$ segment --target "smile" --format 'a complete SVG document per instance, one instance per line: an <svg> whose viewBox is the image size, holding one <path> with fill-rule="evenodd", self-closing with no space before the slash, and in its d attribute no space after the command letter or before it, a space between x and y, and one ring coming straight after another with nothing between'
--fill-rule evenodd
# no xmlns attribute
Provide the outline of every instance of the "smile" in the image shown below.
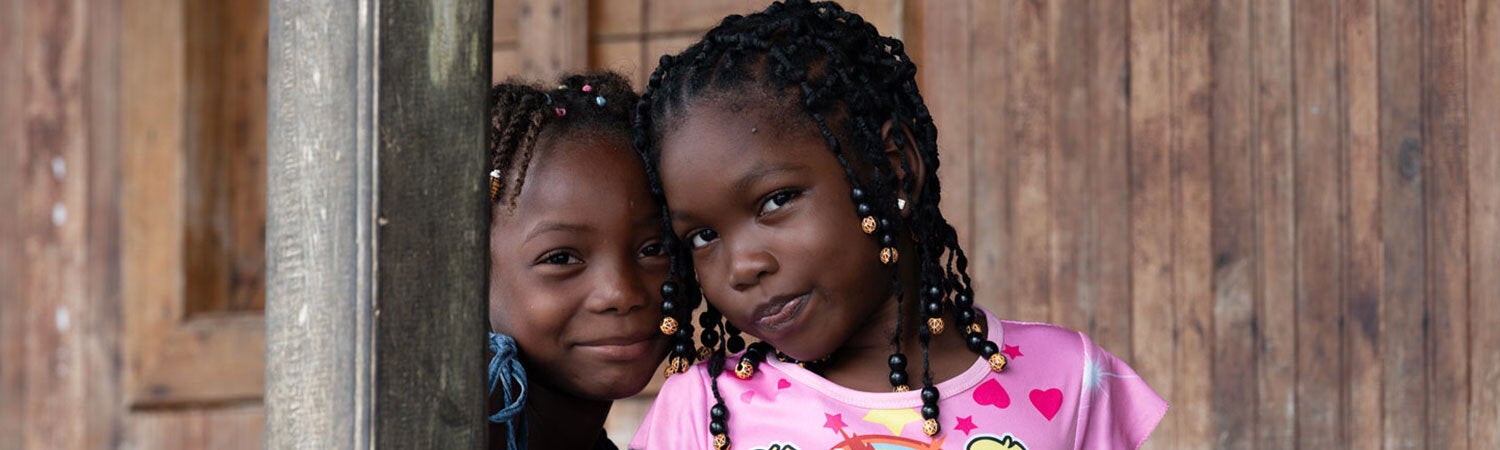
<svg viewBox="0 0 1500 450"><path fill-rule="evenodd" d="M762 330L769 333L778 332L794 323L809 300L811 292L793 297L779 297L773 300L768 304L757 309L755 316L757 326Z"/></svg>
<svg viewBox="0 0 1500 450"><path fill-rule="evenodd" d="M616 361L625 361L634 360L646 357L652 348L654 332L642 335L613 337L578 344L578 348L603 360Z"/></svg>

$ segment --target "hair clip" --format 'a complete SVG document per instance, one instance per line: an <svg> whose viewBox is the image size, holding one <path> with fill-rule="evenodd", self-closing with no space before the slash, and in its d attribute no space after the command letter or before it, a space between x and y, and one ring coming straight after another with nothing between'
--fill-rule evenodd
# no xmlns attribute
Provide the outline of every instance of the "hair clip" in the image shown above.
<svg viewBox="0 0 1500 450"><path fill-rule="evenodd" d="M500 186L501 173L499 169L495 169L489 173L490 181L490 197L493 201L498 195Z"/></svg>
<svg viewBox="0 0 1500 450"><path fill-rule="evenodd" d="M557 107L559 108L554 108L555 113L557 117L565 117L567 113L566 109L561 107Z"/></svg>
<svg viewBox="0 0 1500 450"><path fill-rule="evenodd" d="M545 104L550 105L553 103L552 96L551 98L550 93L544 93L545 99Z"/></svg>
<svg viewBox="0 0 1500 450"><path fill-rule="evenodd" d="M593 89L591 85L587 84L586 84L580 89L584 92L592 92Z"/></svg>
<svg viewBox="0 0 1500 450"><path fill-rule="evenodd" d="M596 96L596 104L601 107L605 105L606 103L606 99L602 96Z"/></svg>
<svg viewBox="0 0 1500 450"><path fill-rule="evenodd" d="M567 89L567 85L563 84L559 84L561 85L558 85L557 89L562 90L563 90Z"/></svg>

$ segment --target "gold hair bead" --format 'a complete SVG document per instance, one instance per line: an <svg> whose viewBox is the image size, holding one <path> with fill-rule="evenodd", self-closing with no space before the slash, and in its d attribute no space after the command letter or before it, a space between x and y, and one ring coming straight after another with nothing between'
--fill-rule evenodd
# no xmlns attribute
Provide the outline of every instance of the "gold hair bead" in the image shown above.
<svg viewBox="0 0 1500 450"><path fill-rule="evenodd" d="M895 392L906 392L910 391L910 390L909 386L905 384L900 384L902 385L898 385L894 388Z"/></svg>
<svg viewBox="0 0 1500 450"><path fill-rule="evenodd" d="M892 247L884 247L880 253L880 261L884 264L890 265L894 264L898 261L899 255L896 249Z"/></svg>
<svg viewBox="0 0 1500 450"><path fill-rule="evenodd" d="M872 216L867 216L862 219L861 223L861 227L862 231L866 234L873 234L877 229L877 223L876 219Z"/></svg>
<svg viewBox="0 0 1500 450"><path fill-rule="evenodd" d="M936 436L940 430L938 423L936 419L924 419L923 430L928 436Z"/></svg>
<svg viewBox="0 0 1500 450"><path fill-rule="evenodd" d="M674 317L667 316L663 318L660 327L660 331L664 334L670 336L675 334L678 330L678 324Z"/></svg>
<svg viewBox="0 0 1500 450"><path fill-rule="evenodd" d="M983 331L982 327L977 323L971 323L967 329L972 333L982 333Z"/></svg>
<svg viewBox="0 0 1500 450"><path fill-rule="evenodd" d="M755 369L753 364L746 358L742 357L736 366L735 371L736 377L742 380L747 380L753 377Z"/></svg>
<svg viewBox="0 0 1500 450"><path fill-rule="evenodd" d="M944 323L942 319L936 317L932 317L927 320L928 327L933 335L939 335L943 333L945 329Z"/></svg>
<svg viewBox="0 0 1500 450"><path fill-rule="evenodd" d="M730 446L728 440L727 435L720 433L722 434L716 434L713 439L713 444L716 450L727 450Z"/></svg>
<svg viewBox="0 0 1500 450"><path fill-rule="evenodd" d="M669 377L675 374L687 372L688 365L685 359L677 356L674 356L669 359L667 366L664 371L664 376Z"/></svg>
<svg viewBox="0 0 1500 450"><path fill-rule="evenodd" d="M707 360L712 353L712 349L708 347L699 347L697 351L697 356L699 360Z"/></svg>
<svg viewBox="0 0 1500 450"><path fill-rule="evenodd" d="M988 359L991 368L993 372L1002 372L1005 368L1007 364L1007 360L1005 356L999 353L996 353L991 355Z"/></svg>

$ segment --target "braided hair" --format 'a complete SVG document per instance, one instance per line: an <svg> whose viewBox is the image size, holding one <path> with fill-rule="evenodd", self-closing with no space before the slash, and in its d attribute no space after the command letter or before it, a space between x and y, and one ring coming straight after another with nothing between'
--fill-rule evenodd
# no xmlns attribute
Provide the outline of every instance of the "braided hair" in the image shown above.
<svg viewBox="0 0 1500 450"><path fill-rule="evenodd" d="M490 95L490 128L489 132L490 174L490 196L492 204L505 206L507 212L513 211L517 197L522 189L539 138L557 139L564 137L617 139L621 142L630 143L632 114L639 98L626 78L613 72L587 72L562 76L557 87L551 89L512 80L493 86Z"/></svg>
<svg viewBox="0 0 1500 450"><path fill-rule="evenodd" d="M896 264L895 237L906 231L915 237L921 302L918 308L925 325L916 330L922 353L922 414L927 435L938 434L938 392L929 367L928 343L933 334L944 332L944 314L956 323L970 350L989 359L992 370L1001 371L1007 362L977 322L967 258L958 243L957 234L939 210L937 130L916 84L916 70L900 40L881 35L872 24L835 3L791 0L770 5L765 11L746 16L730 15L701 39L678 55L662 56L636 111L636 147L646 162L648 180L663 209L667 249L672 256L671 277L663 286L664 331L676 342L667 367L668 374L683 371L694 359L707 359L715 404L711 407L709 428L717 448L728 448L728 410L718 392L717 379L725 367L727 354L738 352L745 342L710 303L699 317L701 348L694 352L691 325L682 325L703 298L684 247L672 232L658 167L663 135L680 125L692 102L761 96L769 107L793 108L815 124L830 153L838 160L851 187L851 202L865 232L881 243L881 259L891 271L890 291L897 303L897 329L891 338L890 383L897 392L910 389L906 355L901 352L903 292ZM735 375L747 379L774 349L759 341L744 352L735 368ZM888 144L917 150L925 181L919 189L912 174L913 167L904 158L895 163L884 155ZM916 204L909 218L902 219L897 194L910 192Z"/></svg>

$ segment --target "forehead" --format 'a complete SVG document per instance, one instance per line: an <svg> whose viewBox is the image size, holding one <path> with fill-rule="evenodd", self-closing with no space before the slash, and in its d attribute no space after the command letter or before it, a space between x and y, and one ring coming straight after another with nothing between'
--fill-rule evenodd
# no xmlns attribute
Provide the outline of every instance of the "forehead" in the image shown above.
<svg viewBox="0 0 1500 450"><path fill-rule="evenodd" d="M671 177L676 168L693 167L721 173L751 166L770 160L832 159L826 144L815 124L798 110L775 107L751 107L740 101L709 101L692 104L662 138L660 160L664 177Z"/></svg>
<svg viewBox="0 0 1500 450"><path fill-rule="evenodd" d="M496 221L528 223L551 217L599 218L604 221L628 219L641 214L650 214L655 207L650 201L642 163L627 143L618 138L569 136L561 139L542 139L534 146L535 155L527 171L526 180L516 199L515 212Z"/></svg>

